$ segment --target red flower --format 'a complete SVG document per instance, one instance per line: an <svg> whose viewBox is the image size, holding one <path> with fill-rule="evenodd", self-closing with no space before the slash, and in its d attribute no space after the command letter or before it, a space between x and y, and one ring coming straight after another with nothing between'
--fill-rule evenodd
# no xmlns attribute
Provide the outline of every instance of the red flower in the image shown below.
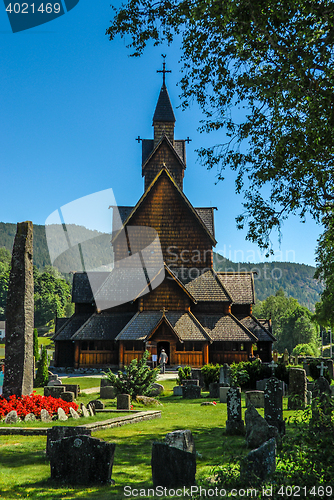
<svg viewBox="0 0 334 500"><path fill-rule="evenodd" d="M76 410L78 409L78 405L74 402L70 403L66 402L61 399L54 398L50 396L47 397L38 395L34 392L29 396L16 397L16 395L10 396L8 400L1 396L0 397L0 418L4 418L9 412L15 410L20 418L24 418L29 413L33 413L36 417L40 417L40 413L42 409L46 409L49 413L52 416L57 413L58 408L62 408L68 415L71 407Z"/></svg>
<svg viewBox="0 0 334 500"><path fill-rule="evenodd" d="M215 406L217 404L214 400L213 403Z"/></svg>

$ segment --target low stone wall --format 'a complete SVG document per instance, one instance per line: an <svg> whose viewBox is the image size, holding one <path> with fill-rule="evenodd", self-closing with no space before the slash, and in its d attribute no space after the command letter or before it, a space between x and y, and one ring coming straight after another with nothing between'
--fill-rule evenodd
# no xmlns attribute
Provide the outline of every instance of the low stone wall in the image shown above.
<svg viewBox="0 0 334 500"><path fill-rule="evenodd" d="M93 422L90 424L86 424L78 427L89 429L93 432L104 429L110 428L117 427L129 424L157 418L161 418L161 411L155 410L150 411L138 412L126 416L114 418L98 422ZM41 428L41 427L30 428L24 427L0 427L0 435L47 435L48 427ZM49 426L52 427L52 424Z"/></svg>

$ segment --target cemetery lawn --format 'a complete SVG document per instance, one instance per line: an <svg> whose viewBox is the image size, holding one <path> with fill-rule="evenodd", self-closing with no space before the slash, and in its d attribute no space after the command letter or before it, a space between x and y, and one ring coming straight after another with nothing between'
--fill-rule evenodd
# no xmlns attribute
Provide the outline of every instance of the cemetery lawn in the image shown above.
<svg viewBox="0 0 334 500"><path fill-rule="evenodd" d="M151 456L152 442L163 439L167 433L179 429L189 429L193 432L197 453L197 471L196 478L199 485L203 479L214 476L214 466L227 464L237 456L243 456L247 454L244 437L225 436L225 423L227 416L226 405L218 402L216 406L201 406L202 401L212 401L208 396L199 400L184 400L179 397L174 397L172 391L175 381L169 380L162 382L166 390L160 398L163 406L158 407L144 407L134 403L135 409L160 409L162 414L161 418L110 429L94 432L92 436L117 443L112 475L115 485L109 486L69 487L50 481L50 465L45 456L46 436L0 436L0 497L6 499L33 498L47 500L73 499L124 500L124 487L129 486L133 489L152 488L151 471ZM84 397L88 401L96 398L99 394L91 394ZM284 411L285 419L295 413L290 411ZM288 426L287 433L294 433L294 428ZM107 413L105 418L111 418L115 415ZM115 404L115 401L106 401L107 404ZM243 402L243 415L246 408ZM82 388L83 379L79 383ZM81 396L77 402L82 402Z"/></svg>

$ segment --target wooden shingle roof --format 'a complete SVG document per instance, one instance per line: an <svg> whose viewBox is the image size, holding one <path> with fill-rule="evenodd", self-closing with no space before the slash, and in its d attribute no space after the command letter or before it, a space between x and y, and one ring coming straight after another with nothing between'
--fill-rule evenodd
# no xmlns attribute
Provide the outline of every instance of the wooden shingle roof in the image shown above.
<svg viewBox="0 0 334 500"><path fill-rule="evenodd" d="M272 335L271 331L262 324L261 320L257 320L254 316L250 316L242 317L237 316L240 322L257 337L259 341L268 341L272 342L278 340ZM268 320L262 320L265 322Z"/></svg>
<svg viewBox="0 0 334 500"><path fill-rule="evenodd" d="M65 322L53 336L53 340L62 341L71 340L72 336L79 330L92 315L91 313L78 313L80 314L75 314Z"/></svg>
<svg viewBox="0 0 334 500"><path fill-rule="evenodd" d="M206 341L211 340L209 336L195 316L191 313L187 312L173 311L168 311L164 312L160 311L146 311L142 312L138 312L119 334L115 340L148 340L156 330L162 321L166 321L167 325L173 330L177 338L182 342L190 340L195 341Z"/></svg>
<svg viewBox="0 0 334 500"><path fill-rule="evenodd" d="M202 314L200 313L195 315L199 321L203 326L214 342L215 341L255 342L256 342L257 338L253 333L248 330L245 326L241 324L239 320L231 314Z"/></svg>
<svg viewBox="0 0 334 500"><path fill-rule="evenodd" d="M153 122L171 122L175 123L175 118L173 110L167 89L167 87L163 84L161 88L158 100L154 114L153 118Z"/></svg>
<svg viewBox="0 0 334 500"><path fill-rule="evenodd" d="M187 290L193 295L197 302L226 302L231 303L232 301L230 295L221 282L217 277L217 275L213 269L207 270L197 278L194 279L188 283L186 285Z"/></svg>
<svg viewBox="0 0 334 500"><path fill-rule="evenodd" d="M217 276L232 298L233 303L238 304L255 304L255 298L254 277L252 272L230 272L232 273L224 272L218 272Z"/></svg>
<svg viewBox="0 0 334 500"><path fill-rule="evenodd" d="M71 340L114 340L120 332L129 322L131 320L135 313L115 313L103 312L99 314L95 312L77 331L71 338Z"/></svg>

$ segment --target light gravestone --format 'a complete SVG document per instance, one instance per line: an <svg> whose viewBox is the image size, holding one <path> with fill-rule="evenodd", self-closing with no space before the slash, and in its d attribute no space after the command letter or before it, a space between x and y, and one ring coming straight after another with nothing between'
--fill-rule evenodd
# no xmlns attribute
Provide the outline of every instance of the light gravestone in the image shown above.
<svg viewBox="0 0 334 500"><path fill-rule="evenodd" d="M320 376L315 382L313 387L312 394L313 398L319 398L324 394L331 395L331 392L329 383L327 380L323 375L324 375L324 370L329 368L325 365L323 361L322 361L320 365L316 367L320 369Z"/></svg>
<svg viewBox="0 0 334 500"><path fill-rule="evenodd" d="M281 435L285 434L285 422L283 419L283 392L282 385L281 381L274 377L271 377L266 384L264 395L264 416L269 425L276 427Z"/></svg>
<svg viewBox="0 0 334 500"><path fill-rule="evenodd" d="M13 395L19 396L32 394L33 388L33 369L34 365L33 356L34 298L33 263L33 223L28 221L17 224L17 231L14 242L8 288L6 311L6 332L5 355L5 369L3 387L3 396L7 398Z"/></svg>
<svg viewBox="0 0 334 500"><path fill-rule="evenodd" d="M304 369L296 368L291 368L289 375L289 387L288 410L296 410L305 409L307 402L307 384L306 373Z"/></svg>
<svg viewBox="0 0 334 500"><path fill-rule="evenodd" d="M226 422L226 434L231 435L243 435L245 432L244 423L242 419L241 406L241 395L239 387L231 387L228 392L227 397L227 410L228 418Z"/></svg>

